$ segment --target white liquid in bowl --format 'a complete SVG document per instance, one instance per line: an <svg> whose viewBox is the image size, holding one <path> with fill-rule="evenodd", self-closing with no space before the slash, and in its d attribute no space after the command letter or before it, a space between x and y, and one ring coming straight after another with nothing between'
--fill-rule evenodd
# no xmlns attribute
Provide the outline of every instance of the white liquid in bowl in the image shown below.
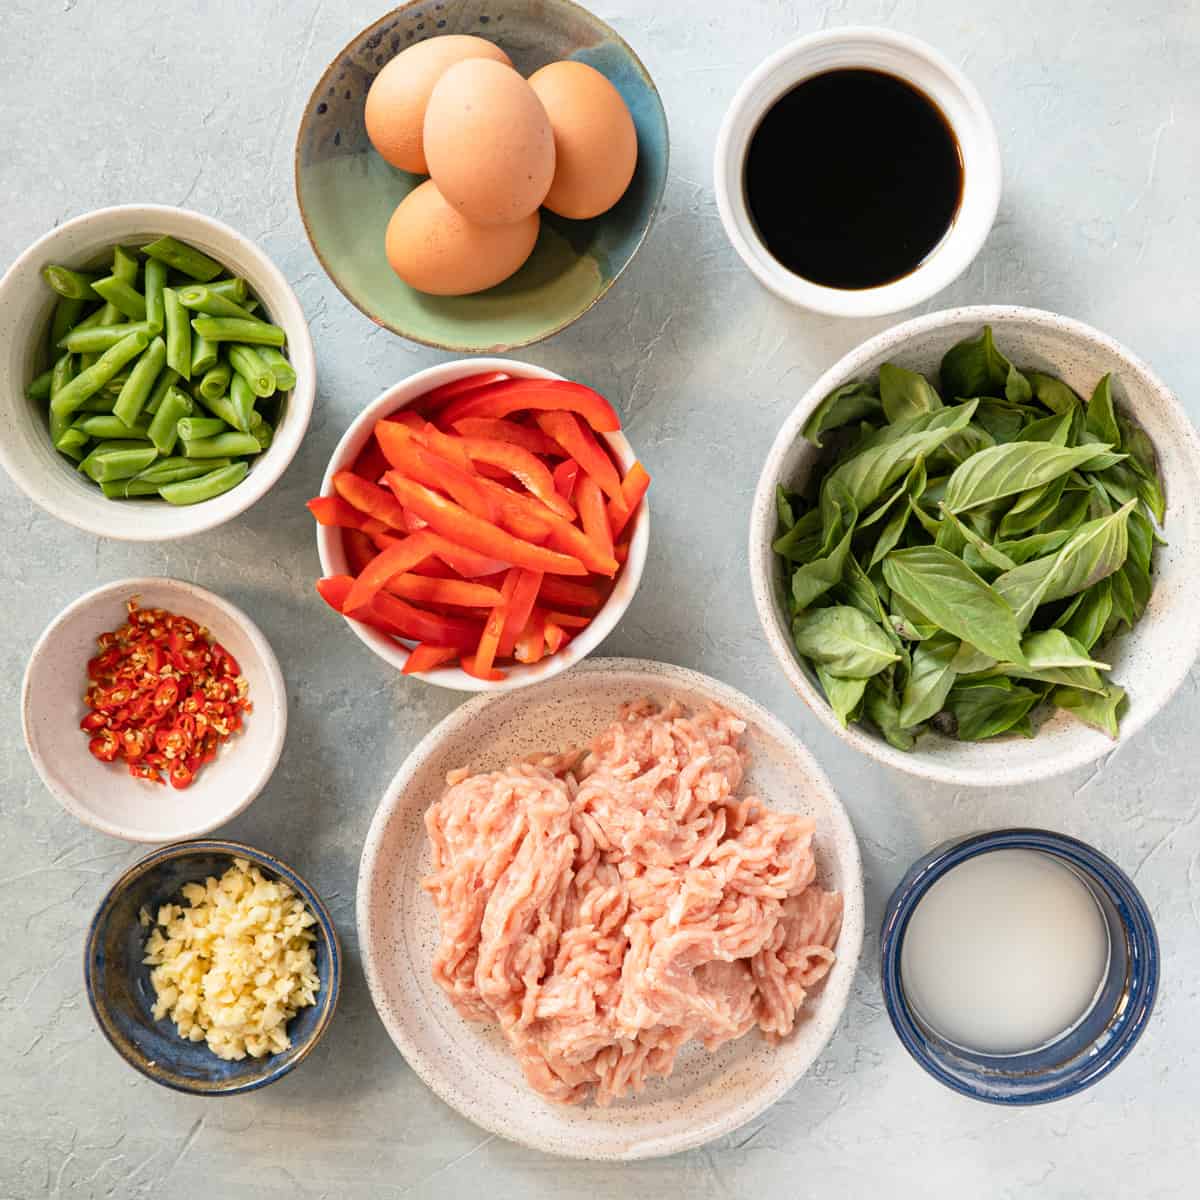
<svg viewBox="0 0 1200 1200"><path fill-rule="evenodd" d="M905 996L918 1018L936 1034L962 1048L995 1055L1019 1054L1045 1046L1073 1028L1088 1013L1106 977L1110 951L1107 923L1092 892L1071 868L1053 856L1023 849L1002 849L976 855L946 872L919 902L908 923L901 952L901 975Z"/></svg>

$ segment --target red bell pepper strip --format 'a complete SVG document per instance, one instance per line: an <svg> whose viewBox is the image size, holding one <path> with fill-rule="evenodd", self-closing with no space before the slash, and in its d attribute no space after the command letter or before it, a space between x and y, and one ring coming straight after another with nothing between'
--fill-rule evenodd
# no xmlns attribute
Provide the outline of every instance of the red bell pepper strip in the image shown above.
<svg viewBox="0 0 1200 1200"><path fill-rule="evenodd" d="M464 470L473 471L474 467L459 437L444 432L428 421L418 433L420 440L433 452L455 463Z"/></svg>
<svg viewBox="0 0 1200 1200"><path fill-rule="evenodd" d="M481 634L481 624L475 621L428 612L384 591L378 594L367 612L367 620L380 619L403 637L439 645L453 646L461 651L470 651L477 645Z"/></svg>
<svg viewBox="0 0 1200 1200"><path fill-rule="evenodd" d="M395 576L405 573L434 554L435 546L433 535L423 532L411 535L378 554L358 575L344 606L344 611L349 615L355 615L361 610L368 608L388 581Z"/></svg>
<svg viewBox="0 0 1200 1200"><path fill-rule="evenodd" d="M361 530L345 529L342 534L343 547L347 560L348 568L352 574L357 575L364 570L377 555L377 549L371 538Z"/></svg>
<svg viewBox="0 0 1200 1200"><path fill-rule="evenodd" d="M317 579L316 590L329 606L340 614L344 611L345 601L354 583L354 578L349 575L339 575Z"/></svg>
<svg viewBox="0 0 1200 1200"><path fill-rule="evenodd" d="M556 611L551 611L546 614L546 621L564 629L585 629L590 623L593 617Z"/></svg>
<svg viewBox="0 0 1200 1200"><path fill-rule="evenodd" d="M327 526L337 526L361 530L369 535L375 533L384 531L387 527L380 521L368 516L338 496L323 496L310 499L306 505L319 524ZM385 461L384 470L388 467Z"/></svg>
<svg viewBox="0 0 1200 1200"><path fill-rule="evenodd" d="M579 465L583 472L593 477L607 496L617 498L621 496L621 484L619 475L615 466L592 432L571 412L548 412L537 414L537 424L550 436L554 438Z"/></svg>
<svg viewBox="0 0 1200 1200"><path fill-rule="evenodd" d="M621 484L621 498L611 500L608 507L608 513L614 539L619 537L642 501L651 482L650 477L641 463L637 460L626 474Z"/></svg>
<svg viewBox="0 0 1200 1200"><path fill-rule="evenodd" d="M497 656L503 658L511 657L518 637L530 620L543 578L542 572L522 570L518 574L518 578L514 587L506 609L504 624L497 651Z"/></svg>
<svg viewBox="0 0 1200 1200"><path fill-rule="evenodd" d="M393 529L401 531L404 527L404 509L389 490L347 471L341 471L332 478L335 491L351 505Z"/></svg>
<svg viewBox="0 0 1200 1200"><path fill-rule="evenodd" d="M421 673L432 670L455 659L459 652L453 647L431 645L420 642L409 654L401 673L410 674Z"/></svg>
<svg viewBox="0 0 1200 1200"><path fill-rule="evenodd" d="M414 407L397 409L382 420L415 430L422 428L425 423L425 419ZM380 425L377 421L376 431Z"/></svg>
<svg viewBox="0 0 1200 1200"><path fill-rule="evenodd" d="M526 664L535 664L543 658L546 652L545 633L545 615L542 610L535 608L525 628L519 636L514 647L513 657L519 662Z"/></svg>
<svg viewBox="0 0 1200 1200"><path fill-rule="evenodd" d="M388 464L376 439L372 434L350 468L356 474L372 483L377 482L388 468Z"/></svg>
<svg viewBox="0 0 1200 1200"><path fill-rule="evenodd" d="M600 588L588 583L581 583L553 576L545 576L539 594L539 601L548 606L594 611L604 602L604 595Z"/></svg>
<svg viewBox="0 0 1200 1200"><path fill-rule="evenodd" d="M501 588L501 600L492 609L479 640L475 654L469 659L463 659L463 668L471 674L484 679L492 678L493 665L499 649L512 601L521 573L519 569L514 568L509 571Z"/></svg>
<svg viewBox="0 0 1200 1200"><path fill-rule="evenodd" d="M492 576L506 570L509 564L477 553L434 534L427 528L416 532L429 532L431 536L437 537L437 548L435 552L445 567L429 560L412 568L414 572L445 577L445 570L448 569L461 577L470 579ZM400 543L404 539L400 534L373 534L372 540L379 550L385 550Z"/></svg>
<svg viewBox="0 0 1200 1200"><path fill-rule="evenodd" d="M501 371L492 371L468 376L437 387L422 395L415 403L424 412L429 412L444 404L452 398L508 379L508 375Z"/></svg>
<svg viewBox="0 0 1200 1200"><path fill-rule="evenodd" d="M592 389L580 384L561 380L511 379L473 390L450 402L438 415L439 425L452 427L455 423L466 418L480 417L503 418L514 412L525 410L552 411L564 410L579 414L596 432L617 432L620 428L619 417L608 401Z"/></svg>
<svg viewBox="0 0 1200 1200"><path fill-rule="evenodd" d="M569 503L573 500L580 471L579 464L570 458L568 458L558 464L553 473L553 477L556 489Z"/></svg>
<svg viewBox="0 0 1200 1200"><path fill-rule="evenodd" d="M619 563L623 565L627 561L629 552L629 541L623 541L615 545L614 550L614 555Z"/></svg>
<svg viewBox="0 0 1200 1200"><path fill-rule="evenodd" d="M604 497L596 480L590 475L584 475L578 482L578 504L581 524L588 539L597 546L604 557L608 560L615 563L613 556L613 538Z"/></svg>
<svg viewBox="0 0 1200 1200"><path fill-rule="evenodd" d="M557 653L568 640L565 630L547 618L544 624L544 633L547 652L551 654Z"/></svg>
<svg viewBox="0 0 1200 1200"><path fill-rule="evenodd" d="M490 681L500 681L506 678L506 672L493 667L485 670L476 662L478 655L463 655L460 661L462 669L469 674Z"/></svg>
<svg viewBox="0 0 1200 1200"><path fill-rule="evenodd" d="M576 517L574 509L556 490L551 472L541 460L523 447L510 443L483 438L463 437L459 441L472 463L488 464L500 468L518 480L534 496L559 516L568 521L574 521Z"/></svg>
<svg viewBox="0 0 1200 1200"><path fill-rule="evenodd" d="M499 506L483 488L482 482L473 471L462 469L458 464L431 451L411 437L402 437L390 443L381 436L381 443L392 467L408 478L435 490L445 492L457 503L477 517L495 525L499 517Z"/></svg>
<svg viewBox="0 0 1200 1200"><path fill-rule="evenodd" d="M512 536L503 530L476 517L454 502L393 470L384 477L398 502L428 522L431 528L456 544L511 564L555 574L586 575L587 571L582 562L571 556L552 551Z"/></svg>
<svg viewBox="0 0 1200 1200"><path fill-rule="evenodd" d="M417 532L428 527L428 523L405 509L404 515L405 529L409 533Z"/></svg>
<svg viewBox="0 0 1200 1200"><path fill-rule="evenodd" d="M386 584L386 590L393 594L417 603L451 605L470 608L491 608L501 600L501 592L496 588L476 582L432 577L411 573L391 577Z"/></svg>
<svg viewBox="0 0 1200 1200"><path fill-rule="evenodd" d="M517 445L536 455L559 458L563 453L561 447L539 429L506 419L482 418L465 418L455 423L454 430L465 437L485 438Z"/></svg>

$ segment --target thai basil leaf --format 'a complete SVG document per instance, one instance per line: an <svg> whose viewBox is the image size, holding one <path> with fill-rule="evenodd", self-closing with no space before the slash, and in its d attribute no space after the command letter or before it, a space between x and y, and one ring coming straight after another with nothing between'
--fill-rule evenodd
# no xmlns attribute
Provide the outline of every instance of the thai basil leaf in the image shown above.
<svg viewBox="0 0 1200 1200"><path fill-rule="evenodd" d="M830 674L824 667L818 664L815 670L829 705L843 728L858 715L868 681L862 678L848 679Z"/></svg>
<svg viewBox="0 0 1200 1200"><path fill-rule="evenodd" d="M1037 410L1027 408L1021 405L1014 405L1002 400L991 398L982 398L973 421L990 435L994 443L1001 444L1022 439L1022 431Z"/></svg>
<svg viewBox="0 0 1200 1200"><path fill-rule="evenodd" d="M810 610L794 619L792 629L797 650L818 665L825 666L830 673L846 678L870 678L901 658L884 632L856 608L848 606L832 606Z"/></svg>
<svg viewBox="0 0 1200 1200"><path fill-rule="evenodd" d="M776 510L781 532L785 533L795 525L797 518L795 508L795 504L799 503L799 499L789 494L780 483L776 490Z"/></svg>
<svg viewBox="0 0 1200 1200"><path fill-rule="evenodd" d="M961 645L960 641L947 634L940 633L919 645L913 653L911 673L903 693L899 716L899 724L906 728L922 723L941 710L957 675L953 665Z"/></svg>
<svg viewBox="0 0 1200 1200"><path fill-rule="evenodd" d="M894 688L880 676L869 681L864 702L865 714L889 743L900 750L910 751L915 743L915 735L912 730L904 727L900 720L900 704L895 694Z"/></svg>
<svg viewBox="0 0 1200 1200"><path fill-rule="evenodd" d="M981 559L992 568L1001 571L1011 570L1017 564L1002 551L992 545L963 522L942 503L943 528L948 521L957 530L962 540L974 549Z"/></svg>
<svg viewBox="0 0 1200 1200"><path fill-rule="evenodd" d="M1123 463L1118 463L1096 471L1095 480L1118 504L1124 504L1139 497L1139 485L1141 478L1133 469Z"/></svg>
<svg viewBox="0 0 1200 1200"><path fill-rule="evenodd" d="M1018 534L1036 529L1057 508L1067 481L1067 477L1061 477L1039 487L1031 489L1020 495L1001 521L998 530L999 540L1011 538Z"/></svg>
<svg viewBox="0 0 1200 1200"><path fill-rule="evenodd" d="M1032 559L1052 553L1064 544L1071 535L1072 529L1057 529L1051 532L1030 535L1024 538L1012 540L1001 540L994 543L994 548L1009 558L1017 566Z"/></svg>
<svg viewBox="0 0 1200 1200"><path fill-rule="evenodd" d="M1038 525L1037 532L1044 534L1058 530L1065 530L1072 532L1078 528L1090 514L1092 495L1091 490L1079 491L1067 490L1050 513ZM1107 513L1099 513L1095 515L1107 515Z"/></svg>
<svg viewBox="0 0 1200 1200"><path fill-rule="evenodd" d="M955 717L958 739L968 741L979 741L1010 731L1023 719L1040 699L1040 692L1014 685L1006 676L991 676L979 679L959 681L951 690L946 701L946 708Z"/></svg>
<svg viewBox="0 0 1200 1200"><path fill-rule="evenodd" d="M1054 413L1063 414L1082 408L1082 400L1070 387L1057 378L1037 371L1027 371L1026 376L1032 388L1035 399Z"/></svg>
<svg viewBox="0 0 1200 1200"><path fill-rule="evenodd" d="M1005 397L1014 404L1025 404L1033 398L1032 387L1028 379L1020 370L1010 363L1005 386Z"/></svg>
<svg viewBox="0 0 1200 1200"><path fill-rule="evenodd" d="M867 565L867 569L882 561L898 542L910 517L911 504L919 498L926 485L926 476L923 459L918 459L906 478L903 489L907 494L909 502L899 506L880 534Z"/></svg>
<svg viewBox="0 0 1200 1200"><path fill-rule="evenodd" d="M842 385L823 399L806 422L802 430L802 436L820 448L823 433L858 420L879 414L881 407L879 398L870 384L856 382Z"/></svg>
<svg viewBox="0 0 1200 1200"><path fill-rule="evenodd" d="M993 447L996 443L988 432L973 422L961 432L950 438L931 455L932 465L939 470L953 470L979 451Z"/></svg>
<svg viewBox="0 0 1200 1200"><path fill-rule="evenodd" d="M1018 628L1024 629L1040 604L1074 595L1119 570L1125 562L1128 549L1127 523L1132 503L1109 516L1085 523L1053 554L1029 561L1000 576L993 585L995 592L1011 606L1016 615Z"/></svg>
<svg viewBox="0 0 1200 1200"><path fill-rule="evenodd" d="M938 536L941 526L940 522L929 515L917 501L909 499L908 503L911 512L918 520L927 534L936 540Z"/></svg>
<svg viewBox="0 0 1200 1200"><path fill-rule="evenodd" d="M894 423L922 414L938 410L943 407L940 396L924 376L886 362L879 369L879 391L883 411L888 421Z"/></svg>
<svg viewBox="0 0 1200 1200"><path fill-rule="evenodd" d="M1166 502L1158 477L1142 476L1139 483L1138 491L1139 497L1147 506L1160 526L1164 525Z"/></svg>
<svg viewBox="0 0 1200 1200"><path fill-rule="evenodd" d="M940 378L943 395L957 399L999 395L1004 392L1008 382L1011 364L995 346L991 328L986 326L977 338L964 340L951 348L943 357L940 368Z"/></svg>
<svg viewBox="0 0 1200 1200"><path fill-rule="evenodd" d="M1014 612L1008 601L952 554L935 546L923 546L894 552L883 561L884 576L893 591L918 608L931 622L999 659L1021 662L1019 630Z"/></svg>
<svg viewBox="0 0 1200 1200"><path fill-rule="evenodd" d="M1139 477L1138 494L1150 510L1157 522L1162 525L1165 519L1165 502L1158 470L1157 456L1151 441L1140 425L1118 413L1117 421L1121 434L1120 448L1129 455L1127 467Z"/></svg>
<svg viewBox="0 0 1200 1200"><path fill-rule="evenodd" d="M1120 444L1120 431L1117 424L1111 389L1112 381L1111 374L1106 374L1098 383L1087 406L1086 415L1086 428L1098 441L1113 445Z"/></svg>
<svg viewBox="0 0 1200 1200"><path fill-rule="evenodd" d="M1100 642L1112 614L1113 604L1112 579L1106 578L1079 595L1078 599L1060 617L1054 624L1088 652Z"/></svg>
<svg viewBox="0 0 1200 1200"><path fill-rule="evenodd" d="M1101 697L1074 688L1064 687L1056 688L1050 695L1051 702L1057 707L1071 713L1081 720L1107 734L1114 739L1118 736L1120 717L1125 707L1126 695L1125 690L1115 684L1109 684Z"/></svg>
<svg viewBox="0 0 1200 1200"><path fill-rule="evenodd" d="M795 612L808 608L819 598L841 581L850 549L855 526L852 518L847 524L841 539L827 555L815 559L799 567L792 575L791 592Z"/></svg>
<svg viewBox="0 0 1200 1200"><path fill-rule="evenodd" d="M834 473L827 477L822 487L818 506L821 518L822 539L820 552L823 556L831 553L847 528L855 524L861 509L855 499Z"/></svg>
<svg viewBox="0 0 1200 1200"><path fill-rule="evenodd" d="M874 582L851 554L846 562L842 580L836 593L844 602L857 609L883 629L896 651L903 651L903 646L888 618L887 610Z"/></svg>
<svg viewBox="0 0 1200 1200"><path fill-rule="evenodd" d="M919 497L924 491L926 484L926 477L923 458L919 458L902 482L896 488L889 497L876 507L867 518L859 522L859 530L870 527L883 518L901 498L906 496Z"/></svg>
<svg viewBox="0 0 1200 1200"><path fill-rule="evenodd" d="M800 516L788 531L776 539L772 546L775 552L790 561L800 563L809 561L821 551L821 512L814 507Z"/></svg>
<svg viewBox="0 0 1200 1200"><path fill-rule="evenodd" d="M1047 442L1016 442L982 450L973 455L953 472L947 486L944 507L951 511L960 512L1007 496L1016 495L1047 484L1081 466L1095 456L1093 447L1066 448Z"/></svg>
<svg viewBox="0 0 1200 1200"><path fill-rule="evenodd" d="M1105 685L1098 671L1111 669L1108 664L1091 659L1084 647L1058 628L1028 635L1022 644L1027 665L1000 663L995 669L1000 674L1039 682L1073 687L1095 693L1103 693Z"/></svg>
<svg viewBox="0 0 1200 1200"><path fill-rule="evenodd" d="M1018 440L1028 442L1045 442L1061 447L1068 445L1072 424L1072 418L1070 413L1047 416L1031 422L1022 429Z"/></svg>

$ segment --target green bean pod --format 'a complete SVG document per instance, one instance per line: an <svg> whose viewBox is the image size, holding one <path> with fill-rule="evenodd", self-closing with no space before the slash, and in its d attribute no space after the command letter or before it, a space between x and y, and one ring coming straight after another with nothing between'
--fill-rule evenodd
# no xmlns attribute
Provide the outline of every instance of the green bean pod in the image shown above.
<svg viewBox="0 0 1200 1200"><path fill-rule="evenodd" d="M216 344L196 335L192 340L191 363L191 378L198 378L206 373L218 363L218 348Z"/></svg>
<svg viewBox="0 0 1200 1200"><path fill-rule="evenodd" d="M182 304L191 311L206 315L220 317L229 317L254 320L252 313L231 299L216 292L208 285L194 284L179 289L179 297Z"/></svg>
<svg viewBox="0 0 1200 1200"><path fill-rule="evenodd" d="M96 363L82 371L51 399L52 410L63 416L72 412L85 400L95 393L129 362L145 350L149 341L145 331L135 331L104 352Z"/></svg>
<svg viewBox="0 0 1200 1200"><path fill-rule="evenodd" d="M213 397L206 396L201 392L198 396L199 401L207 410L233 428L244 433L249 433L249 415L245 416L243 428L243 415L234 404L230 395L224 395Z"/></svg>
<svg viewBox="0 0 1200 1200"><path fill-rule="evenodd" d="M228 361L233 369L249 386L256 397L263 398L270 396L276 391L276 379L271 369L260 355L250 346L232 343L227 350Z"/></svg>
<svg viewBox="0 0 1200 1200"><path fill-rule="evenodd" d="M296 373L291 363L277 347L261 347L257 352L274 374L277 388L281 391L291 391L295 386L297 379Z"/></svg>
<svg viewBox="0 0 1200 1200"><path fill-rule="evenodd" d="M194 409L193 402L177 387L171 385L153 416L148 429L148 436L160 454L170 456L178 440L178 423L181 418L189 416Z"/></svg>
<svg viewBox="0 0 1200 1200"><path fill-rule="evenodd" d="M114 247L112 265L111 276L131 286L136 283L139 264L136 254L119 245Z"/></svg>
<svg viewBox="0 0 1200 1200"><path fill-rule="evenodd" d="M113 414L128 425L132 425L141 413L164 367L166 356L166 345L161 337L155 336L131 371L113 407Z"/></svg>
<svg viewBox="0 0 1200 1200"><path fill-rule="evenodd" d="M58 343L74 328L78 327L82 313L89 301L81 299L60 297L56 304L50 327L49 341L52 354L58 347Z"/></svg>
<svg viewBox="0 0 1200 1200"><path fill-rule="evenodd" d="M74 330L81 330L95 327L103 323L101 319L105 314L106 305L101 305L92 312L75 323L72 328ZM108 324L113 324L111 320Z"/></svg>
<svg viewBox="0 0 1200 1200"><path fill-rule="evenodd" d="M163 292L166 341L167 349L167 364L185 379L190 379L191 369L191 329L188 323L188 313L179 302L177 293L174 288L166 287Z"/></svg>
<svg viewBox="0 0 1200 1200"><path fill-rule="evenodd" d="M238 457L248 455L257 455L261 449L259 442L251 434L238 432L229 432L206 438L184 443L184 455L191 459L204 459L220 457Z"/></svg>
<svg viewBox="0 0 1200 1200"><path fill-rule="evenodd" d="M163 459L159 459L135 478L154 485L155 489L159 486L197 477L224 466L230 465L232 459L200 460L190 460L180 457L171 457Z"/></svg>
<svg viewBox="0 0 1200 1200"><path fill-rule="evenodd" d="M221 362L205 373L198 386L201 399L204 400L224 395L230 386L232 369L228 363Z"/></svg>
<svg viewBox="0 0 1200 1200"><path fill-rule="evenodd" d="M278 326L252 318L247 319L228 317L199 317L192 320L191 327L199 335L210 341L238 342L256 346L267 345L282 347L286 340L285 331Z"/></svg>
<svg viewBox="0 0 1200 1200"><path fill-rule="evenodd" d="M56 360L51 373L51 404L49 416L49 430L52 443L57 447L59 440L70 427L70 414L55 411L53 404L54 398L60 394L73 379L76 373L73 356L69 352L62 355ZM71 457L82 458L82 453Z"/></svg>
<svg viewBox="0 0 1200 1200"><path fill-rule="evenodd" d="M69 427L62 431L54 441L55 448L61 453L74 460L78 463L82 462L87 454L85 449L91 440L87 434L80 430Z"/></svg>
<svg viewBox="0 0 1200 1200"><path fill-rule="evenodd" d="M46 401L50 398L52 389L53 369L51 368L37 376L26 388L26 397L32 401Z"/></svg>
<svg viewBox="0 0 1200 1200"><path fill-rule="evenodd" d="M79 413L107 413L111 414L114 410L118 394L110 391L107 384L80 405L74 412Z"/></svg>
<svg viewBox="0 0 1200 1200"><path fill-rule="evenodd" d="M220 295L241 305L248 305L250 293L245 279L240 277L233 277L225 279L207 282L207 286L210 293Z"/></svg>
<svg viewBox="0 0 1200 1200"><path fill-rule="evenodd" d="M114 275L95 281L92 288L123 315L133 321L145 321L147 313L145 297L133 286Z"/></svg>
<svg viewBox="0 0 1200 1200"><path fill-rule="evenodd" d="M77 271L69 267L58 265L48 265L42 269L43 277L49 285L59 296L68 299L93 300L97 297L91 285L99 277L97 273Z"/></svg>
<svg viewBox="0 0 1200 1200"><path fill-rule="evenodd" d="M70 427L81 431L91 438L103 439L148 440L147 433L148 421L141 419L133 424L127 424L114 414L90 413L75 420Z"/></svg>
<svg viewBox="0 0 1200 1200"><path fill-rule="evenodd" d="M233 488L244 479L249 469L248 463L241 461L214 470L194 479L164 485L159 490L160 496L169 503L176 505L188 505L211 499Z"/></svg>
<svg viewBox="0 0 1200 1200"><path fill-rule="evenodd" d="M261 451L266 451L272 442L274 435L274 428L256 411L253 415L250 432L259 444Z"/></svg>
<svg viewBox="0 0 1200 1200"><path fill-rule="evenodd" d="M96 483L131 477L147 467L154 461L158 453L154 446L145 444L126 445L119 443L106 443L102 442L90 452L80 465L79 470L86 474Z"/></svg>
<svg viewBox="0 0 1200 1200"><path fill-rule="evenodd" d="M212 437L229 431L229 427L226 422L216 417L199 417L194 416L182 418L178 424L178 434L186 442Z"/></svg>
<svg viewBox="0 0 1200 1200"><path fill-rule="evenodd" d="M180 377L177 372L166 366L156 380L152 391L144 407L144 411L152 415L157 412L168 390L179 381Z"/></svg>
<svg viewBox="0 0 1200 1200"><path fill-rule="evenodd" d="M220 275L223 269L221 264L200 251L170 236L164 236L142 247L143 252L151 258L157 259L186 275L201 282L208 282Z"/></svg>
<svg viewBox="0 0 1200 1200"><path fill-rule="evenodd" d="M250 431L257 399L250 385L241 374L235 373L231 381L229 397L236 419L233 426L245 433Z"/></svg>
<svg viewBox="0 0 1200 1200"><path fill-rule="evenodd" d="M101 481L99 485L104 495L111 499L126 499L141 496L147 496L158 495L159 484L144 482L138 475L133 477Z"/></svg>
<svg viewBox="0 0 1200 1200"><path fill-rule="evenodd" d="M74 353L102 353L114 346L133 333L141 332L148 338L155 335L146 321L117 324L97 325L85 328L77 326L61 339L58 348L68 350Z"/></svg>
<svg viewBox="0 0 1200 1200"><path fill-rule="evenodd" d="M144 277L144 290L147 322L153 327L156 333L161 332L164 326L165 317L164 313L163 292L166 285L168 272L166 264L156 259L150 259L146 263Z"/></svg>

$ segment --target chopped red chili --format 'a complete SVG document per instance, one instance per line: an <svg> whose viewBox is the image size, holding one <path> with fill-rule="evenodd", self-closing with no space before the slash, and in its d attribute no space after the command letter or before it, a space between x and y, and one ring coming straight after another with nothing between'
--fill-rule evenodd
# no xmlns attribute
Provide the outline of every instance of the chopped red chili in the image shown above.
<svg viewBox="0 0 1200 1200"><path fill-rule="evenodd" d="M99 654L87 663L88 686L84 699L89 710L80 727L91 736L88 749L102 762L124 761L133 777L184 789L192 783L201 766L215 758L218 747L242 726L243 716L252 709L238 662L195 621L162 609L141 609L134 598L128 602L129 621L118 629L98 636Z"/></svg>

